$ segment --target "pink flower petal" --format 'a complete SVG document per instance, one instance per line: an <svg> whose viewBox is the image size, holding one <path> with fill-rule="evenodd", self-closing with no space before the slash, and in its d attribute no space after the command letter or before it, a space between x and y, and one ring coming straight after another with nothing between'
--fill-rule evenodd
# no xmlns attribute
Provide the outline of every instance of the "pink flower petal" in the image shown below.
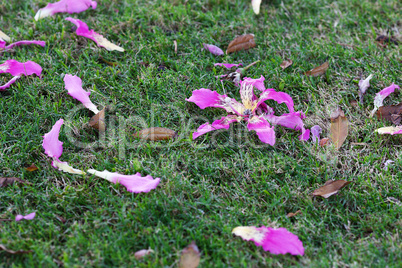
<svg viewBox="0 0 402 268"><path fill-rule="evenodd" d="M279 104L284 103L286 104L288 108L290 113L293 113L294 111L294 103L292 99L287 93L281 92L276 92L275 90L271 89L267 89L263 91L260 96L257 107L262 102L270 99L274 100L279 103Z"/></svg>
<svg viewBox="0 0 402 268"><path fill-rule="evenodd" d="M17 215L15 219L15 221L19 221L23 219L27 220L31 220L35 218L36 214L36 212L32 212L34 213L31 213L25 216L21 215Z"/></svg>
<svg viewBox="0 0 402 268"><path fill-rule="evenodd" d="M298 138L301 140L308 140L310 131L305 129L304 124L302 120L303 117L304 119L304 114L301 112L292 112L294 113L284 114L280 116L276 116L272 114L265 115L264 118L274 125L279 125L292 129L296 130L300 130L303 134Z"/></svg>
<svg viewBox="0 0 402 268"><path fill-rule="evenodd" d="M22 76L15 76L5 84L1 86L0 87L0 91L2 91L10 87L11 85L12 84Z"/></svg>
<svg viewBox="0 0 402 268"><path fill-rule="evenodd" d="M5 34L5 33L0 30L0 41L5 41L9 42L10 41L10 37Z"/></svg>
<svg viewBox="0 0 402 268"><path fill-rule="evenodd" d="M63 151L63 145L62 147L63 142L59 141L59 137L60 129L64 121L63 119L59 119L52 128L50 132L46 133L43 137L43 141L42 145L44 149L46 154L50 157L57 159L60 157Z"/></svg>
<svg viewBox="0 0 402 268"><path fill-rule="evenodd" d="M215 55L219 56L224 55L224 52L218 47L217 46L203 43L204 49L208 50L210 52Z"/></svg>
<svg viewBox="0 0 402 268"><path fill-rule="evenodd" d="M320 142L320 133L322 132L322 128L320 126L316 125L311 128L312 138L313 143Z"/></svg>
<svg viewBox="0 0 402 268"><path fill-rule="evenodd" d="M362 95L365 94L365 93L369 86L370 88L370 84L369 82L373 76L371 73L365 80L361 79L358 84L359 88L360 91Z"/></svg>
<svg viewBox="0 0 402 268"><path fill-rule="evenodd" d="M9 73L14 76L23 75L27 76L30 75L35 74L40 77L42 70L41 66L36 63L32 61L28 61L24 63L22 63L12 59L13 60L8 60L4 63L0 65L0 74L3 73Z"/></svg>
<svg viewBox="0 0 402 268"><path fill-rule="evenodd" d="M105 38L101 35L97 33L93 30L89 30L89 29L86 23L80 20L69 17L64 20L67 20L71 22L77 26L76 34L80 36L83 36L92 40L100 47L103 47L110 51L116 50L117 51L124 52L124 49L112 43Z"/></svg>
<svg viewBox="0 0 402 268"><path fill-rule="evenodd" d="M198 128L196 132L193 133L193 140L202 135L208 132L220 129L229 129L231 123L240 121L242 119L237 116L233 115L229 115L213 122L212 124L208 123L206 123L202 125Z"/></svg>
<svg viewBox="0 0 402 268"><path fill-rule="evenodd" d="M374 108L370 116L372 117L379 107L383 106L383 102L385 98L395 91L395 89L399 89L401 88L393 83L390 86L385 88L376 94L374 101Z"/></svg>
<svg viewBox="0 0 402 268"><path fill-rule="evenodd" d="M68 90L68 94L71 96L75 99L81 102L87 108L96 114L100 112L99 111L96 106L92 103L89 97L91 93L86 91L82 88L82 81L78 76L74 76L69 74L66 74L63 80L64 80L65 84L65 88Z"/></svg>
<svg viewBox="0 0 402 268"><path fill-rule="evenodd" d="M304 255L304 248L302 243L297 236L283 228L278 228L276 229L263 226L259 228L252 226L247 227L241 226L233 229L232 233L243 238L243 240L249 241L253 241L256 246L262 246L265 251L269 251L273 254L284 254L289 253L293 255Z"/></svg>
<svg viewBox="0 0 402 268"><path fill-rule="evenodd" d="M126 187L129 192L137 193L144 192L148 192L156 188L160 181L160 178L154 178L149 175L142 178L140 173L136 173L135 175L122 175L117 173L113 173L106 170L102 172L92 169L87 172L94 175L105 179L113 183L118 183Z"/></svg>
<svg viewBox="0 0 402 268"><path fill-rule="evenodd" d="M61 171L66 172L72 174L76 174L85 175L86 173L78 169L76 169L72 167L66 162L62 162L58 159L54 158L54 160L51 165L55 168Z"/></svg>
<svg viewBox="0 0 402 268"><path fill-rule="evenodd" d="M256 89L262 91L262 92L266 90L264 83L265 78L261 75L261 77L257 79L250 78L246 77L244 77L242 82L240 83L242 84L244 83L253 85ZM269 89L272 90L274 89Z"/></svg>
<svg viewBox="0 0 402 268"><path fill-rule="evenodd" d="M237 64L223 63L217 63L213 65L216 66L220 66L224 67L228 69L232 69L230 68L234 67L242 66L242 63Z"/></svg>
<svg viewBox="0 0 402 268"><path fill-rule="evenodd" d="M390 127L386 127L380 128L376 130L374 130L380 134L392 134L390 135L402 134L402 126L392 126Z"/></svg>
<svg viewBox="0 0 402 268"><path fill-rule="evenodd" d="M11 44L5 47L4 46L5 50L12 49L14 47L24 45L28 45L32 44L39 45L43 47L44 47L46 43L44 42L46 41L38 41L34 40L30 41L24 40L23 41L19 41Z"/></svg>
<svg viewBox="0 0 402 268"><path fill-rule="evenodd" d="M91 7L94 9L98 6L96 1L86 0L61 0L61 1L54 3L49 3L45 8L39 9L35 16L36 21L43 18L50 16L52 16L57 13L68 13L70 14L75 13L79 13L84 11Z"/></svg>
<svg viewBox="0 0 402 268"><path fill-rule="evenodd" d="M262 142L269 144L272 146L275 144L275 133L274 128L270 126L270 124L262 117L254 116L249 119L248 120L248 124L247 126L250 132L252 130L256 131L259 138Z"/></svg>

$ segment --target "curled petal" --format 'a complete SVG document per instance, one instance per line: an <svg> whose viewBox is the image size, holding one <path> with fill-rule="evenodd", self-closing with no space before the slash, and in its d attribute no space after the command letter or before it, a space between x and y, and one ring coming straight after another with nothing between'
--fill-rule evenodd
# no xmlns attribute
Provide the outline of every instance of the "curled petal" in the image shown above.
<svg viewBox="0 0 402 268"><path fill-rule="evenodd" d="M372 111L370 116L372 117L379 107L383 106L383 102L385 98L395 91L395 89L399 89L401 88L393 83L390 86L385 88L376 94L374 101L374 108Z"/></svg>
<svg viewBox="0 0 402 268"><path fill-rule="evenodd" d="M250 132L252 130L256 131L259 138L262 142L270 144L272 147L275 143L275 133L274 128L270 126L270 125L262 116L258 117L259 116L254 116L249 119L248 120L248 124L247 126Z"/></svg>
<svg viewBox="0 0 402 268"><path fill-rule="evenodd" d="M124 49L112 43L105 38L101 35L97 33L93 30L89 30L89 29L86 23L80 20L69 17L64 20L67 20L71 22L77 26L76 34L80 36L83 36L92 40L100 47L103 47L110 51L116 50L117 51L124 52Z"/></svg>
<svg viewBox="0 0 402 268"><path fill-rule="evenodd" d="M63 142L59 141L59 137L60 129L64 121L63 119L59 119L52 128L50 132L46 133L43 137L43 141L42 145L44 149L46 154L50 157L57 159L60 157L63 151L63 147L62 146Z"/></svg>
<svg viewBox="0 0 402 268"><path fill-rule="evenodd" d="M8 60L4 63L0 65L0 74L3 73L9 73L14 76L18 76L23 75L27 76L30 75L35 74L40 77L42 70L42 69L40 65L32 61L28 61L24 63L22 63L12 59L13 60Z"/></svg>
<svg viewBox="0 0 402 268"><path fill-rule="evenodd" d="M376 130L374 130L380 134L389 134L393 135L398 134L402 134L402 126L395 126L397 127L392 126L390 127L386 127L380 128Z"/></svg>
<svg viewBox="0 0 402 268"><path fill-rule="evenodd" d="M15 76L5 84L1 86L0 87L0 91L2 91L6 89L12 85L10 84L12 84L22 76Z"/></svg>
<svg viewBox="0 0 402 268"><path fill-rule="evenodd" d="M254 13L258 15L260 11L260 7L262 0L252 0L251 2Z"/></svg>
<svg viewBox="0 0 402 268"><path fill-rule="evenodd" d="M219 56L224 55L224 52L218 47L217 46L203 43L204 49L208 50L210 52L215 55Z"/></svg>
<svg viewBox="0 0 402 268"><path fill-rule="evenodd" d="M232 69L230 68L234 67L242 66L242 63L237 64L223 63L217 63L213 65L216 66L220 66L224 67L228 69Z"/></svg>
<svg viewBox="0 0 402 268"><path fill-rule="evenodd" d="M271 89L267 89L265 90L264 90L260 96L260 97L256 106L257 107L259 106L261 102L271 99L274 100L279 103L279 104L284 103L286 104L288 108L290 113L293 113L294 111L294 103L292 99L287 93L281 92L276 92L275 90Z"/></svg>
<svg viewBox="0 0 402 268"><path fill-rule="evenodd" d="M358 84L359 88L359 92L360 91L362 95L365 94L366 91L370 85L369 81L372 79L373 75L371 74L364 80L361 79Z"/></svg>
<svg viewBox="0 0 402 268"><path fill-rule="evenodd" d="M279 125L292 129L297 130L302 132L302 133L299 137L300 140L308 140L310 135L310 130L305 129L304 124L302 120L305 116L302 112L292 112L294 113L284 114L280 116L276 116L272 114L268 114L264 116L264 118L274 125Z"/></svg>
<svg viewBox="0 0 402 268"><path fill-rule="evenodd" d="M320 133L322 132L322 128L320 126L316 125L311 128L312 138L313 143L320 142Z"/></svg>
<svg viewBox="0 0 402 268"><path fill-rule="evenodd" d="M44 42L46 41L38 41L34 40L30 41L24 40L22 41L20 41L16 42L4 47L6 49L4 50L12 49L14 47L24 45L28 45L33 44L38 45L44 47L46 43Z"/></svg>
<svg viewBox="0 0 402 268"><path fill-rule="evenodd" d="M241 83L241 84L246 83L246 84L250 84L256 88L257 90L262 91L262 92L266 90L264 83L265 78L261 75L261 77L257 79L250 78L246 77L244 77L242 82ZM269 89L272 90L274 89Z"/></svg>
<svg viewBox="0 0 402 268"><path fill-rule="evenodd" d="M72 174L78 174L85 175L86 173L78 169L76 169L72 167L66 162L62 162L58 159L54 159L53 163L52 161L52 166L57 169L61 171L63 171Z"/></svg>
<svg viewBox="0 0 402 268"><path fill-rule="evenodd" d="M215 120L212 124L208 123L206 123L202 125L198 128L196 132L193 133L193 139L195 139L200 136L206 133L214 130L223 129L229 129L231 123L235 122L239 122L242 118L234 115L230 115L217 120Z"/></svg>
<svg viewBox="0 0 402 268"><path fill-rule="evenodd" d="M34 213L31 213L25 216L21 215L17 215L15 219L15 221L19 221L23 219L27 220L31 220L35 218L36 214L36 212L32 212Z"/></svg>
<svg viewBox="0 0 402 268"><path fill-rule="evenodd" d="M293 255L304 255L304 248L302 243L297 236L290 232L284 228L278 228L276 229L263 226L259 228L252 226L241 226L233 229L232 233L243 238L243 240L249 241L253 241L256 246L262 246L265 251L269 251L273 254L284 254L289 253Z"/></svg>
<svg viewBox="0 0 402 268"><path fill-rule="evenodd" d="M0 41L4 40L5 41L9 42L10 41L10 37L5 34L5 33L0 30Z"/></svg>
<svg viewBox="0 0 402 268"><path fill-rule="evenodd" d="M98 6L96 1L88 0L61 0L61 1L54 3L50 3L45 7L41 9L39 9L34 18L37 22L40 19L50 16L52 16L57 13L68 13L70 14L75 13L79 13L84 11L91 7L94 9Z"/></svg>
<svg viewBox="0 0 402 268"><path fill-rule="evenodd" d="M136 173L135 175L122 175L117 173L113 173L106 170L102 172L92 169L87 172L94 175L105 179L113 183L118 183L126 187L129 192L137 193L144 192L148 192L156 188L160 181L160 178L154 178L149 175L142 178L140 173Z"/></svg>
<svg viewBox="0 0 402 268"><path fill-rule="evenodd" d="M64 80L65 84L65 88L68 90L68 94L82 103L87 108L96 114L100 113L96 106L92 103L89 97L91 93L86 91L82 88L82 81L78 76L74 76L69 74L66 74L63 80Z"/></svg>

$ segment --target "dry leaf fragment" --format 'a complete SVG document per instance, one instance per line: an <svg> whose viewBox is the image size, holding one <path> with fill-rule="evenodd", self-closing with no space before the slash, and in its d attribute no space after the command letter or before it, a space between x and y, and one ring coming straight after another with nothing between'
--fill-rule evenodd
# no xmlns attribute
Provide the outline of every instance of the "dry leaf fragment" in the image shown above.
<svg viewBox="0 0 402 268"><path fill-rule="evenodd" d="M15 251L7 249L4 245L0 244L0 250L2 250L10 254L26 254L34 252L31 250L26 251L22 250L19 250Z"/></svg>
<svg viewBox="0 0 402 268"><path fill-rule="evenodd" d="M313 196L320 196L324 198L327 198L335 194L341 189L352 182L343 180L338 180L332 181L334 180L329 180L321 187L317 189L313 192Z"/></svg>
<svg viewBox="0 0 402 268"><path fill-rule="evenodd" d="M180 257L179 267L182 268L197 268L200 262L200 253L198 248L194 241L192 241L192 243L182 250L181 259Z"/></svg>
<svg viewBox="0 0 402 268"><path fill-rule="evenodd" d="M294 213L291 212L287 214L287 216L288 218L296 216L299 214L302 214L302 211L300 210L298 210Z"/></svg>
<svg viewBox="0 0 402 268"><path fill-rule="evenodd" d="M393 36L389 37L385 35L381 35L376 38L376 41L382 44L387 43L392 43L396 45L398 45L398 40L394 37Z"/></svg>
<svg viewBox="0 0 402 268"><path fill-rule="evenodd" d="M30 172L32 172L38 170L38 166L37 168L33 162L31 165L32 166L26 167L25 168L26 170Z"/></svg>
<svg viewBox="0 0 402 268"><path fill-rule="evenodd" d="M138 260L151 253L153 253L155 252L151 249L144 249L140 250L136 252L135 251L134 257Z"/></svg>
<svg viewBox="0 0 402 268"><path fill-rule="evenodd" d="M22 179L15 177L0 177L0 187L5 187L14 183L15 182L16 182L24 184L30 184L30 183Z"/></svg>
<svg viewBox="0 0 402 268"><path fill-rule="evenodd" d="M227 54L235 52L242 50L244 50L255 47L256 45L254 38L254 34L244 34L246 35L237 36L234 40L230 42L226 51L226 55Z"/></svg>
<svg viewBox="0 0 402 268"><path fill-rule="evenodd" d="M105 124L105 108L102 109L102 110L97 113L97 114L92 117L88 123L88 125L96 129L100 132L105 132L106 125Z"/></svg>
<svg viewBox="0 0 402 268"><path fill-rule="evenodd" d="M331 138L333 143L334 143L337 150L341 147L344 142L345 141L348 134L348 120L345 116L343 111L339 108L338 109L334 111L331 115Z"/></svg>
<svg viewBox="0 0 402 268"><path fill-rule="evenodd" d="M170 129L159 127L152 127L140 131L134 134L134 137L138 137L142 139L155 141L160 140L168 140L177 137L177 133L174 131Z"/></svg>
<svg viewBox="0 0 402 268"><path fill-rule="evenodd" d="M284 60L280 65L280 66L283 70L292 65L293 63L293 61L289 59L290 60Z"/></svg>
<svg viewBox="0 0 402 268"><path fill-rule="evenodd" d="M306 72L305 75L316 77L325 74L329 66L329 64L330 63L326 62L321 65L311 70Z"/></svg>
<svg viewBox="0 0 402 268"><path fill-rule="evenodd" d="M397 105L381 106L376 113L377 118L379 119L383 119L393 123L396 125L400 125L401 121L402 107L402 103L400 103Z"/></svg>
<svg viewBox="0 0 402 268"><path fill-rule="evenodd" d="M327 146L329 142L329 138L324 138L320 140L319 145L322 147Z"/></svg>

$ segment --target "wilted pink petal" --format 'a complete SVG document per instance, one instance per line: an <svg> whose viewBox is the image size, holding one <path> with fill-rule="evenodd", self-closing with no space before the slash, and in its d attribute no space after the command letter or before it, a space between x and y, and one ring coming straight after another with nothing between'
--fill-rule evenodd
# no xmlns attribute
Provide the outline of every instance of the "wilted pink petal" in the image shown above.
<svg viewBox="0 0 402 268"><path fill-rule="evenodd" d="M219 56L224 55L224 52L218 47L217 46L203 43L204 49L208 50L210 52L215 55Z"/></svg>
<svg viewBox="0 0 402 268"><path fill-rule="evenodd" d="M250 131L252 130L256 131L257 134L259 138L262 142L270 144L272 147L275 143L275 133L274 128L270 126L270 124L262 117L254 116L249 119L248 120L248 124L247 126Z"/></svg>
<svg viewBox="0 0 402 268"><path fill-rule="evenodd" d="M232 69L230 68L234 67L242 66L242 63L237 64L223 63L217 63L213 65L216 66L222 66L227 68L228 69Z"/></svg>
<svg viewBox="0 0 402 268"><path fill-rule="evenodd" d="M85 175L86 173L78 169L76 169L72 167L66 162L62 162L58 159L54 158L54 159L51 165L55 168L61 171L63 171L72 174L78 174Z"/></svg>
<svg viewBox="0 0 402 268"><path fill-rule="evenodd" d="M63 145L62 147L63 142L59 141L59 137L60 129L64 121L63 119L59 119L52 128L50 132L46 133L43 137L43 141L42 145L44 149L46 154L50 157L57 159L60 157L63 151Z"/></svg>
<svg viewBox="0 0 402 268"><path fill-rule="evenodd" d="M311 128L312 138L313 143L320 142L320 133L322 132L322 128L320 126L316 125Z"/></svg>
<svg viewBox="0 0 402 268"><path fill-rule="evenodd" d="M369 86L370 88L370 84L369 82L373 76L371 73L365 80L363 80L361 79L358 84L359 88L359 92L360 91L362 95L365 94L365 93Z"/></svg>
<svg viewBox="0 0 402 268"><path fill-rule="evenodd" d="M393 135L398 134L402 134L402 126L392 126L390 127L386 127L380 128L376 130L374 130L380 134L389 134Z"/></svg>
<svg viewBox="0 0 402 268"><path fill-rule="evenodd" d="M15 76L5 84L1 86L0 87L0 91L2 91L6 89L12 85L10 84L12 84L22 76Z"/></svg>
<svg viewBox="0 0 402 268"><path fill-rule="evenodd" d="M144 192L148 192L151 190L156 188L160 181L160 178L153 179L150 175L143 177L142 178L140 173L136 173L135 175L122 175L117 173L113 173L106 170L102 172L92 169L87 172L94 175L105 179L113 183L118 183L126 187L129 192L137 193Z"/></svg>
<svg viewBox="0 0 402 268"><path fill-rule="evenodd" d="M112 43L105 38L101 35L97 33L93 30L89 30L89 29L86 23L80 20L69 17L64 20L67 20L71 22L77 26L76 34L80 36L83 36L92 40L100 47L103 47L110 51L116 50L117 51L124 52L124 49Z"/></svg>
<svg viewBox="0 0 402 268"><path fill-rule="evenodd" d="M97 114L99 111L96 106L92 103L89 97L91 93L86 91L82 88L82 80L77 76L69 75L71 74L66 74L63 80L64 80L65 84L65 88L68 90L68 94L82 103L87 108Z"/></svg>
<svg viewBox="0 0 402 268"><path fill-rule="evenodd" d="M50 3L45 7L41 9L40 8L34 17L36 21L43 18L54 15L54 14L59 13L65 13L65 12L70 14L75 13L79 13L86 10L91 6L94 10L97 6L97 2L96 1L86 0L61 0L61 1L54 3Z"/></svg>
<svg viewBox="0 0 402 268"><path fill-rule="evenodd" d="M34 40L30 41L24 40L22 41L20 41L16 42L4 47L5 50L12 49L14 47L24 45L28 45L32 44L39 45L43 47L45 46L45 41L38 41Z"/></svg>
<svg viewBox="0 0 402 268"><path fill-rule="evenodd" d="M260 11L260 7L262 0L252 0L251 2L254 13L258 15Z"/></svg>
<svg viewBox="0 0 402 268"><path fill-rule="evenodd" d="M253 85L255 88L261 91L265 91L266 89L264 83L265 78L261 75L261 77L257 79L249 78L248 77L244 77L242 82L240 83L242 84L244 83ZM273 90L275 89L271 89L269 90Z"/></svg>
<svg viewBox="0 0 402 268"><path fill-rule="evenodd" d="M293 113L294 111L294 103L292 99L287 93L281 92L276 92L275 90L271 89L265 89L261 94L258 103L271 99L274 100L279 103L279 104L284 103L286 104L288 108L290 113Z"/></svg>
<svg viewBox="0 0 402 268"><path fill-rule="evenodd" d="M263 226L259 228L252 226L248 227L244 226L233 228L232 233L243 238L243 240L249 241L253 241L256 246L262 246L265 251L269 251L273 254L284 254L289 253L293 255L304 255L304 248L302 243L297 236L283 228L278 228L276 229Z"/></svg>
<svg viewBox="0 0 402 268"><path fill-rule="evenodd" d="M40 65L32 61L28 61L24 63L22 63L12 59L13 60L8 60L4 63L0 65L0 74L3 73L9 73L14 76L24 75L26 76L30 75L35 74L40 77L42 70L42 69Z"/></svg>
<svg viewBox="0 0 402 268"><path fill-rule="evenodd" d="M383 102L385 98L395 91L395 89L399 89L401 88L393 83L389 86L390 87L385 88L376 94L374 101L374 108L370 116L372 117L379 107L383 106Z"/></svg>
<svg viewBox="0 0 402 268"><path fill-rule="evenodd" d="M240 121L242 119L237 116L233 115L229 115L218 120L215 120L212 124L208 123L206 123L202 125L198 128L196 132L193 133L193 139L195 139L200 136L208 132L220 129L229 129L231 123Z"/></svg>
<svg viewBox="0 0 402 268"><path fill-rule="evenodd" d="M23 219L27 220L31 220L35 218L36 213L34 212L32 213L31 213L25 216L21 215L17 215L15 219L15 221L19 221Z"/></svg>

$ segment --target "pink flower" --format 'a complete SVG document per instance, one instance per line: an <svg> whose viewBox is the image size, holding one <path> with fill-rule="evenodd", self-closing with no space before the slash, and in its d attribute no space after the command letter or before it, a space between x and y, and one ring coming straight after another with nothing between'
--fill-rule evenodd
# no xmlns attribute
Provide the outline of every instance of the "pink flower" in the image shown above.
<svg viewBox="0 0 402 268"><path fill-rule="evenodd" d="M83 36L92 40L100 47L103 47L110 51L116 50L124 53L124 49L112 43L105 38L101 35L97 33L93 30L89 30L89 29L86 23L80 20L69 17L65 19L71 22L77 26L76 34L80 36Z"/></svg>
<svg viewBox="0 0 402 268"><path fill-rule="evenodd" d="M11 80L4 85L0 87L0 91L5 89L7 88L23 75L27 76L30 75L35 74L40 77L42 70L41 66L36 63L32 61L28 61L24 63L22 63L12 59L13 60L8 60L4 63L0 65L0 74L3 73L9 73L14 76Z"/></svg>
<svg viewBox="0 0 402 268"><path fill-rule="evenodd" d="M218 47L217 46L203 43L204 49L208 50L210 52L215 55L219 56L224 55L224 52Z"/></svg>
<svg viewBox="0 0 402 268"><path fill-rule="evenodd" d="M399 89L401 88L393 83L389 86L390 87L385 88L376 94L374 101L374 108L372 111L370 116L372 117L379 107L383 106L383 102L385 98L395 91L395 89Z"/></svg>
<svg viewBox="0 0 402 268"><path fill-rule="evenodd" d="M311 128L312 138L313 143L320 142L320 133L322 132L322 128L320 126L316 125Z"/></svg>
<svg viewBox="0 0 402 268"><path fill-rule="evenodd" d="M39 9L34 18L37 22L40 19L50 16L52 16L57 13L64 13L66 12L70 14L75 13L79 13L84 11L91 7L94 9L98 6L96 1L86 0L61 0L61 1L54 3L48 3L48 4L45 8Z"/></svg>
<svg viewBox="0 0 402 268"><path fill-rule="evenodd" d="M263 246L264 251L268 251L274 254L284 254L289 253L293 255L304 255L304 248L302 243L297 236L283 228L278 228L276 229L263 226L259 228L252 226L241 226L233 229L232 233L242 238L247 241L253 241L256 246Z"/></svg>
<svg viewBox="0 0 402 268"><path fill-rule="evenodd" d="M232 69L230 68L234 67L242 66L242 63L237 64L223 63L215 63L214 66L219 66L224 67L228 69Z"/></svg>
<svg viewBox="0 0 402 268"><path fill-rule="evenodd" d="M71 74L66 74L63 80L64 80L65 84L65 88L68 90L68 94L82 103L87 108L96 114L99 112L99 111L96 106L92 103L89 97L91 93L86 91L82 88L82 80L77 76L69 75Z"/></svg>
<svg viewBox="0 0 402 268"><path fill-rule="evenodd" d="M136 173L135 175L122 175L117 173L113 173L106 170L102 172L93 169L89 169L87 172L94 175L105 179L113 183L118 183L126 187L127 191L135 193L148 192L156 188L160 181L160 178L153 179L150 175L143 177L142 178L140 173Z"/></svg>
<svg viewBox="0 0 402 268"><path fill-rule="evenodd" d="M27 220L31 220L35 218L36 214L34 211L33 213L31 213L25 216L21 215L17 215L15 219L15 221L19 221L23 219Z"/></svg>
<svg viewBox="0 0 402 268"><path fill-rule="evenodd" d="M24 40L23 41L19 41L11 44L7 46L6 47L6 42L2 41L0 41L0 49L7 50L12 49L14 47L23 45L27 45L34 44L39 45L43 47L45 46L45 42L43 41L38 41L34 40L30 41Z"/></svg>

